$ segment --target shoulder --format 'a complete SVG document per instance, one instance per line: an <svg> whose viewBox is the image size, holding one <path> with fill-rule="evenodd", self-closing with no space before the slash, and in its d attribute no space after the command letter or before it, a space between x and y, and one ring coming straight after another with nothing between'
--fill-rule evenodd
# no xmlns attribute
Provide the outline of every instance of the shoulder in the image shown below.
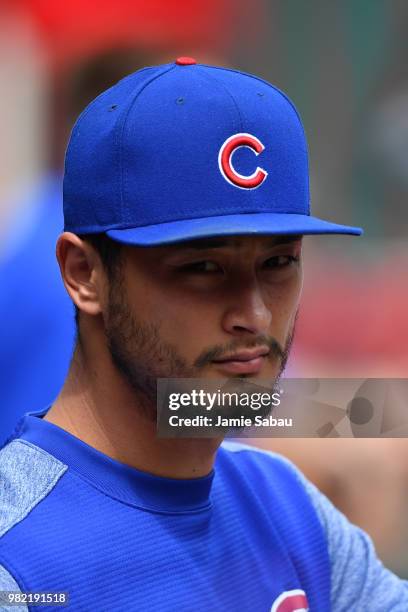
<svg viewBox="0 0 408 612"><path fill-rule="evenodd" d="M4 594L2 593L5 591L21 592L20 586L11 574L0 561L0 593ZM12 612L28 612L28 608L25 604L8 606L4 604L2 599L0 602L0 610L5 611L9 610Z"/></svg>
<svg viewBox="0 0 408 612"><path fill-rule="evenodd" d="M26 517L37 504L47 496L67 469L67 466L45 451L27 441L20 439L14 439L0 449L0 538Z"/></svg>
<svg viewBox="0 0 408 612"><path fill-rule="evenodd" d="M224 441L220 447L228 453L232 453L234 457L240 457L244 461L249 461L257 463L262 466L266 470L271 470L278 466L287 474L291 474L298 484L307 494L316 512L323 527L327 528L333 508L335 507L327 504L328 500L317 488L312 482L308 480L301 470L291 461L281 454L254 446L233 441Z"/></svg>
<svg viewBox="0 0 408 612"><path fill-rule="evenodd" d="M224 441L221 446L221 460L234 466L236 471L247 477L247 481L253 492L262 496L263 500L271 502L278 504L285 509L285 521L293 520L304 534L312 527L311 516L316 526L318 525L325 539L327 539L326 525L323 514L321 498L317 489L292 462L281 454L233 441Z"/></svg>
<svg viewBox="0 0 408 612"><path fill-rule="evenodd" d="M386 568L377 556L372 540L362 529L350 522L312 482L290 461L279 454L236 442L223 442L225 451L247 460L261 462L267 471L276 465L285 466L287 473L291 473L308 496L325 534L331 569L331 600L333 612L353 609L358 602L359 609L369 609L375 612L393 611L402 612L408 609L408 581L402 580Z"/></svg>
<svg viewBox="0 0 408 612"><path fill-rule="evenodd" d="M220 446L221 455L225 457L229 457L230 461L235 462L241 466L256 466L270 476L278 470L288 477L292 477L302 489L307 488L309 482L300 470L291 461L281 454L271 451L259 448L255 446L235 441L225 440Z"/></svg>
<svg viewBox="0 0 408 612"><path fill-rule="evenodd" d="M21 592L22 583L15 568L11 566L4 545L4 539L11 530L29 516L30 512L48 495L67 468L64 464L40 448L24 440L16 438L12 440L0 449L0 591L8 591ZM26 605L15 605L9 606L0 601L0 609L25 612L29 610Z"/></svg>
<svg viewBox="0 0 408 612"><path fill-rule="evenodd" d="M290 483L292 491L295 487L295 489L302 492L308 500L318 518L327 538L329 537L328 528L331 518L332 510L337 511L330 503L328 499L310 482L297 466L284 456L278 453L235 441L224 441L220 447L225 456L230 457L230 461L237 463L241 469L249 469L256 470L264 474L266 482L273 486L274 482L280 485L280 489L281 495L287 488L281 486Z"/></svg>

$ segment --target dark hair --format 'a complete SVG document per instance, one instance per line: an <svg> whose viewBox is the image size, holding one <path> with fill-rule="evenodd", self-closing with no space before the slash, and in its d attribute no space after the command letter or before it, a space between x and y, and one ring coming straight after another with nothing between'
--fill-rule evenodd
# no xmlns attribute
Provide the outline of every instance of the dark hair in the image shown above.
<svg viewBox="0 0 408 612"><path fill-rule="evenodd" d="M78 237L87 242L95 249L100 257L109 279L112 280L116 272L118 271L121 261L122 244L111 239L104 233L97 233L93 234L78 234ZM79 310L75 304L75 321L78 335L79 337Z"/></svg>

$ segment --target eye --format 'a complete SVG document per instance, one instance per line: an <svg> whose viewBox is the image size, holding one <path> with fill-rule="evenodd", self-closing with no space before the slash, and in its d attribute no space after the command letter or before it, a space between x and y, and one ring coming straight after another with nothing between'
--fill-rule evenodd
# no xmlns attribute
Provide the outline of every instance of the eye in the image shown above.
<svg viewBox="0 0 408 612"><path fill-rule="evenodd" d="M182 271L193 273L200 273L207 274L221 272L222 270L220 266L214 262L207 260L196 262L184 265L181 267Z"/></svg>
<svg viewBox="0 0 408 612"><path fill-rule="evenodd" d="M264 266L268 269L280 269L296 265L299 261L299 256L285 255L281 255L279 256L275 256L270 258L264 262Z"/></svg>

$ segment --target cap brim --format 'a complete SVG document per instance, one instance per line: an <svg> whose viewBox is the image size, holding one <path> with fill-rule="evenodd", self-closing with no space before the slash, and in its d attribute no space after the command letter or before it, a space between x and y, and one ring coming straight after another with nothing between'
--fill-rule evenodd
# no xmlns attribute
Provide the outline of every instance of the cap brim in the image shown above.
<svg viewBox="0 0 408 612"><path fill-rule="evenodd" d="M106 234L113 240L126 244L138 246L156 246L209 237L240 235L290 235L337 234L360 235L364 232L361 228L337 224L308 215L275 213L251 213L176 221L141 227L107 230Z"/></svg>

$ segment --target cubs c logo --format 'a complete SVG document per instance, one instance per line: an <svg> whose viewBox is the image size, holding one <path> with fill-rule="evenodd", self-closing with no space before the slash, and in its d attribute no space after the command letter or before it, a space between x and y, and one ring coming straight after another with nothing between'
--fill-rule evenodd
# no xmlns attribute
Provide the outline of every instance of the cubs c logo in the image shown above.
<svg viewBox="0 0 408 612"><path fill-rule="evenodd" d="M223 176L230 184L243 189L253 189L259 187L266 178L268 174L263 168L257 167L251 175L247 176L242 175L235 170L232 164L232 157L234 152L241 147L248 147L258 156L265 148L259 139L252 135L247 133L238 133L228 138L227 138L221 147L219 152L218 159L219 168Z"/></svg>
<svg viewBox="0 0 408 612"><path fill-rule="evenodd" d="M296 590L286 591L279 596L272 605L271 612L309 612L309 606L306 595L304 591L300 589L294 589Z"/></svg>

